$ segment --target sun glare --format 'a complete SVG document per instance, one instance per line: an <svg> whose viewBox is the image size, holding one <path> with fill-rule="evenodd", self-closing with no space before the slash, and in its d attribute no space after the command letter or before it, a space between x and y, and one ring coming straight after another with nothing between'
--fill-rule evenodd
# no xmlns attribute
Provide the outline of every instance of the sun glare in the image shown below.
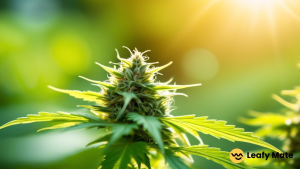
<svg viewBox="0 0 300 169"><path fill-rule="evenodd" d="M241 35L249 41L257 43L265 43L269 37L275 47L279 37L283 34L278 31L286 28L286 23L294 22L293 20L300 23L300 1L296 0L230 0L226 1L218 0L209 0L202 4L199 1L199 9L195 13L186 23L174 38L173 42L170 45L168 51L172 51L176 47L193 33L197 35L197 31L203 30L199 23L204 23L207 28L211 25L218 24L218 29L214 29L214 36L209 39L217 39L219 42L221 37L226 38L227 33L236 29L235 34L237 38ZM262 35L259 42L255 37ZM210 22L206 21L210 18ZM239 25L237 30L237 25Z"/></svg>
<svg viewBox="0 0 300 169"><path fill-rule="evenodd" d="M288 6L293 6L298 1L291 1L293 0L288 1L280 0L232 0L237 6L238 7L244 7L248 8L251 12L259 11L260 12L274 13L279 11L277 10L283 11L299 21L300 21L300 17Z"/></svg>
<svg viewBox="0 0 300 169"><path fill-rule="evenodd" d="M246 5L250 7L251 8L255 8L255 9L259 8L263 6L270 6L276 3L276 1L281 1L279 0L234 0L235 2L240 4L241 5Z"/></svg>

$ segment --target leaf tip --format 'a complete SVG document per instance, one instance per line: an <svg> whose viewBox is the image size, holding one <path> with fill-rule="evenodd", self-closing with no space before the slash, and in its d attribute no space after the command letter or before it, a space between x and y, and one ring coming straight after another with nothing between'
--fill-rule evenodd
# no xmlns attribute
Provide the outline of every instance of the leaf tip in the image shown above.
<svg viewBox="0 0 300 169"><path fill-rule="evenodd" d="M78 77L88 81L92 81L91 80L87 78L82 76L78 76Z"/></svg>
<svg viewBox="0 0 300 169"><path fill-rule="evenodd" d="M120 59L121 59L118 51L116 47L115 50L117 54L117 58Z"/></svg>
<svg viewBox="0 0 300 169"><path fill-rule="evenodd" d="M53 90L57 91L61 91L61 89L56 88L50 85L47 86L47 87Z"/></svg>
<svg viewBox="0 0 300 169"><path fill-rule="evenodd" d="M102 67L103 67L103 65L97 62L94 63L98 65Z"/></svg>

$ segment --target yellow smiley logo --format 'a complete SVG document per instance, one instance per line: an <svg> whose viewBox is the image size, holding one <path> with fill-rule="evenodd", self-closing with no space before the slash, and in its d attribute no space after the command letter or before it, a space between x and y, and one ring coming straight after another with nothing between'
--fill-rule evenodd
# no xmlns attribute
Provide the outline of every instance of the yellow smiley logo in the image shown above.
<svg viewBox="0 0 300 169"><path fill-rule="evenodd" d="M229 155L232 162L237 163L239 163L243 161L244 157L244 152L240 149L233 149L230 153L230 155Z"/></svg>

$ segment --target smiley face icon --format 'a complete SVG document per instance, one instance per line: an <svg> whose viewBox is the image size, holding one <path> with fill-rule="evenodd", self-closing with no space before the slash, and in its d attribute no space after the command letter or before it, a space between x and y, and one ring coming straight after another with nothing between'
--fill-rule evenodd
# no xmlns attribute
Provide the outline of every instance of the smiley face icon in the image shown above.
<svg viewBox="0 0 300 169"><path fill-rule="evenodd" d="M239 163L243 161L244 157L244 152L240 149L233 149L230 153L229 158L230 156L231 161L235 163Z"/></svg>

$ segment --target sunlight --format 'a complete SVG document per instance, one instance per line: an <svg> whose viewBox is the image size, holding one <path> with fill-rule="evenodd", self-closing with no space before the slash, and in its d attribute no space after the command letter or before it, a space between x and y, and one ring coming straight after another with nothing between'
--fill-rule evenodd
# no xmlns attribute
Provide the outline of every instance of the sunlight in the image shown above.
<svg viewBox="0 0 300 169"><path fill-rule="evenodd" d="M278 2L283 8L287 13L299 21L300 21L300 17L296 15L294 11L289 8L283 1L278 1Z"/></svg>
<svg viewBox="0 0 300 169"><path fill-rule="evenodd" d="M267 10L269 14L270 13L273 13L278 12L277 9L283 10L291 16L299 21L300 21L300 17L286 4L288 3L293 3L294 1L275 0L232 0L233 2L237 4L238 7L242 7L243 6L249 9L251 13L252 12L256 12L258 11L263 12ZM290 4L292 5L294 4Z"/></svg>
<svg viewBox="0 0 300 169"><path fill-rule="evenodd" d="M280 44L280 39L284 38L282 30L287 29L287 25L295 21L300 23L300 1L292 0L230 0L226 1L215 0L199 2L194 4L200 8L195 8L193 12L193 17L190 17L177 33L165 52L170 53L183 42L189 40L195 40L195 36L199 39L199 43L204 41L200 39L206 38L212 43L221 43L224 38L228 44L235 43L238 47L238 45L247 43L248 44L258 48L263 45L268 46L274 49ZM207 34L203 34L200 32L207 32Z"/></svg>
<svg viewBox="0 0 300 169"><path fill-rule="evenodd" d="M254 8L255 9L259 8L263 6L270 6L276 3L276 1L281 1L279 0L233 0L237 3L240 3L242 5L246 5L250 7L250 8Z"/></svg>
<svg viewBox="0 0 300 169"><path fill-rule="evenodd" d="M187 35L194 27L203 15L209 11L215 4L221 0L212 0L207 3L198 11L194 17L189 20L184 28L181 32L181 33L177 35L173 42L173 44L169 46L168 52L174 49Z"/></svg>

